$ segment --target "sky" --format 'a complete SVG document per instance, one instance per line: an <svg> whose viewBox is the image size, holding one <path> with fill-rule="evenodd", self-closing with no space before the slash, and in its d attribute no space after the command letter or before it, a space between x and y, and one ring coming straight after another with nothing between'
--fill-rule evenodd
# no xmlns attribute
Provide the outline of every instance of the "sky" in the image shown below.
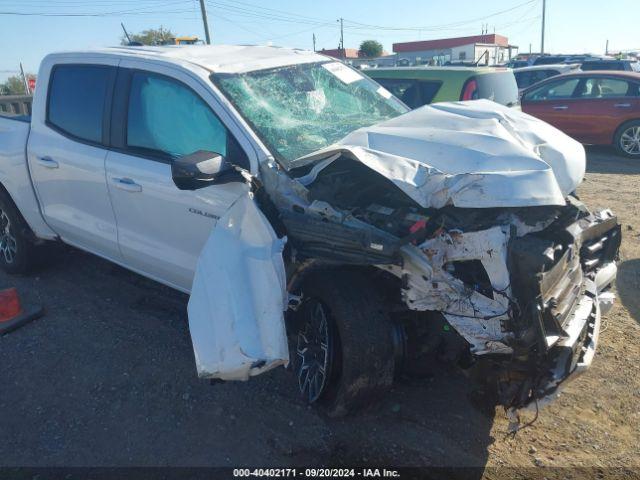
<svg viewBox="0 0 640 480"><path fill-rule="evenodd" d="M344 18L344 40L346 48L357 48L364 39L379 40L390 53L394 42L455 37L480 34L484 25L488 25L488 31L504 35L523 52L540 50L542 0L398 0L205 0L213 44L269 44L312 49L314 33L317 48L337 48L340 36L339 17ZM36 72L40 61L48 52L117 45L122 35L121 21L130 33L161 26L171 29L175 34L204 36L198 0L0 0L0 81L17 72L22 61L26 72ZM640 50L640 32L637 19L637 0L547 0L545 51L555 53L603 53L608 39L611 51L626 50Z"/></svg>

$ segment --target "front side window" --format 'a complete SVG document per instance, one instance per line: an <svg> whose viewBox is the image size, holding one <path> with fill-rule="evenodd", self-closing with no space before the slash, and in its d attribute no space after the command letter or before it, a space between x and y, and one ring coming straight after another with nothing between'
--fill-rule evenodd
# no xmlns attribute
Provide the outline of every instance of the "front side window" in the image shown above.
<svg viewBox="0 0 640 480"><path fill-rule="evenodd" d="M132 80L128 108L127 131L127 145L130 149L174 158L194 153L201 150L227 155L227 145L228 135L227 130L210 108L198 95L185 85L166 77L144 72L134 72Z"/></svg>
<svg viewBox="0 0 640 480"><path fill-rule="evenodd" d="M358 128L369 126L400 115L408 111L404 105L377 84L356 71L339 62L323 62L289 66L237 74L213 74L211 78L224 94L232 103L285 168L295 168L296 159L333 144Z"/></svg>
<svg viewBox="0 0 640 480"><path fill-rule="evenodd" d="M571 98L579 82L579 78L574 78L561 81L551 82L538 88L535 88L525 96L525 101L534 101L557 100Z"/></svg>
<svg viewBox="0 0 640 480"><path fill-rule="evenodd" d="M58 65L52 70L47 109L47 120L50 125L61 131L78 139L95 143L101 143L103 136L103 120L109 92L109 86L114 73L114 67L94 65Z"/></svg>
<svg viewBox="0 0 640 480"><path fill-rule="evenodd" d="M555 70L541 70L535 73L537 73L538 74L534 74L534 82L532 83L536 83L557 75L561 73L560 72Z"/></svg>
<svg viewBox="0 0 640 480"><path fill-rule="evenodd" d="M531 85L532 84L531 77L531 72L529 71L523 71L519 72L514 72L514 77L515 75L517 85L520 89L525 88Z"/></svg>
<svg viewBox="0 0 640 480"><path fill-rule="evenodd" d="M627 96L629 91L629 83L626 81L621 79L607 78L588 78L585 82L580 95L581 98L596 98L619 97Z"/></svg>

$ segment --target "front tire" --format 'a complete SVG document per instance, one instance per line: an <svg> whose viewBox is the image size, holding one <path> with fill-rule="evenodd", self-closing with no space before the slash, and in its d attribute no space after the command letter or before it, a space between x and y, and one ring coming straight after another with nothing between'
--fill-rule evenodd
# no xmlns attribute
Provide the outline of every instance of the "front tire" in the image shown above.
<svg viewBox="0 0 640 480"><path fill-rule="evenodd" d="M630 158L635 158L640 159L640 120L633 120L622 125L617 131L614 140L614 145L616 149L620 154Z"/></svg>
<svg viewBox="0 0 640 480"><path fill-rule="evenodd" d="M307 403L320 406L330 417L342 416L363 406L387 390L393 383L395 365L393 331L393 326L375 285L360 272L343 270L317 272L310 274L302 286L302 302L294 314L293 331L295 349L293 365L300 394Z"/></svg>
<svg viewBox="0 0 640 480"><path fill-rule="evenodd" d="M12 274L21 274L28 273L33 265L36 253L36 247L30 239L30 229L10 198L6 193L0 191L0 267L6 272Z"/></svg>

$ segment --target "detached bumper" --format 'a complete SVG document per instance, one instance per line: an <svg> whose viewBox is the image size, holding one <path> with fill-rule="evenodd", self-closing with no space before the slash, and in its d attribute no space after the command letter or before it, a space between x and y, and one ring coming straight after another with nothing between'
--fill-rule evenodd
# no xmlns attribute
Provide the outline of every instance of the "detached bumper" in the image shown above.
<svg viewBox="0 0 640 480"><path fill-rule="evenodd" d="M542 237L524 238L513 249L512 265L520 272L525 268L543 273L519 282L512 275L512 280L519 289L518 301L530 307L523 312L522 323L528 326L521 337L519 353L521 362L508 368L505 376L503 404L513 410L541 406L556 398L564 386L589 368L594 358L600 333L601 315L609 311L616 297L610 290L617 274L616 259L621 239L620 229L616 217L607 211L594 215L590 215L562 230ZM563 243L554 243L551 238L564 238Z"/></svg>
<svg viewBox="0 0 640 480"><path fill-rule="evenodd" d="M602 270L598 280L608 282L599 284L592 280L588 280L586 285L585 294L580 300L571 318L565 327L568 336L555 344L548 352L550 363L549 374L534 394L534 398L524 407L532 407L536 400L539 407L547 404L556 399L567 384L577 378L591 366L594 358L598 343L601 325L601 315L609 311L613 304L616 296L608 290L616 276L617 268L615 263L610 263Z"/></svg>

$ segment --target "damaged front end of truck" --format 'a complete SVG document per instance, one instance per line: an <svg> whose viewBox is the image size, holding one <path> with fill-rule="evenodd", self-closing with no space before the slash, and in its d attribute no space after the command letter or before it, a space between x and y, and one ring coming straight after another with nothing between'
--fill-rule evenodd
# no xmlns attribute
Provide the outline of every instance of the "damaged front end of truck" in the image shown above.
<svg viewBox="0 0 640 480"><path fill-rule="evenodd" d="M409 371L421 370L421 366L409 364L425 360L415 353L431 348L468 366L478 360L490 365L490 380L496 388L499 403L508 409L516 410L553 398L562 384L588 368L594 356L600 327L600 316L611 307L615 295L609 291L617 273L615 263L621 236L616 218L609 210L591 214L575 196L567 196L566 205L477 209L446 206L438 209L421 207L402 198L387 185L389 195L383 194L385 187L367 172L361 180L372 188L368 194L354 187L328 195L335 200L331 205L327 196L327 182L340 184L361 167L351 159L340 156L335 161L335 171L309 185L305 204L284 202L278 205L278 218L289 242L288 256L290 271L302 276L307 269L371 266L395 278L397 282L382 280L386 288L398 288L398 295L390 294L388 306L401 331L400 361L395 366L402 365ZM435 313L465 341L443 344L439 340L420 338L430 346L417 345L412 333L426 329L420 322L434 322ZM442 347L456 350L442 353Z"/></svg>
<svg viewBox="0 0 640 480"><path fill-rule="evenodd" d="M601 316L612 304L621 227L610 210L591 214L573 193L584 175L585 153L581 145L550 126L520 112L485 101L432 105L355 131L331 145L298 158L285 165L271 157L261 164L259 177L249 178L253 190L220 220L201 256L188 311L199 373L202 377L245 380L275 366L288 364L290 351L301 394L312 403L331 398L333 414L341 414L367 401L400 374L421 372L436 358L445 358L465 367L479 362L489 366L487 379L495 386L499 403L512 412L551 399L567 381L589 367L597 345Z"/></svg>

